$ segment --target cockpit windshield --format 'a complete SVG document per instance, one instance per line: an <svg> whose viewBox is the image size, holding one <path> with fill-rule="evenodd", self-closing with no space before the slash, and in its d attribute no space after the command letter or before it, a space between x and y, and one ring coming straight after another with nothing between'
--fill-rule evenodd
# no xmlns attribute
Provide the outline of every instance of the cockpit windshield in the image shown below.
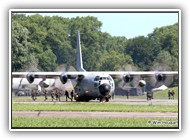
<svg viewBox="0 0 190 140"><path fill-rule="evenodd" d="M99 81L100 79L99 75L98 77L97 75L94 80L95 81Z"/></svg>
<svg viewBox="0 0 190 140"><path fill-rule="evenodd" d="M109 80L109 78L107 77L100 77L100 80Z"/></svg>
<svg viewBox="0 0 190 140"><path fill-rule="evenodd" d="M109 77L104 77L96 76L94 79L94 81L104 80L108 80L111 81L111 78Z"/></svg>

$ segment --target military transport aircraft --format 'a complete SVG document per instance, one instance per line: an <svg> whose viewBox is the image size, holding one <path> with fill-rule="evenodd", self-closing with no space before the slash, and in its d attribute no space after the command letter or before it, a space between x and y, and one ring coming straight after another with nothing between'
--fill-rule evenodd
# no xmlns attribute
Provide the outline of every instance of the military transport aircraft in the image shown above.
<svg viewBox="0 0 190 140"><path fill-rule="evenodd" d="M166 77L176 75L178 74L178 71L117 71L108 71L104 72L100 71L92 72L94 71L86 71L83 67L82 56L80 42L80 34L78 30L77 35L77 60L76 67L77 71L75 72L12 72L12 77L15 78L26 78L31 85L36 79L42 78L39 84L39 85L43 87L48 88L46 87L56 86L55 83L49 82L48 84L49 79L60 80L62 84L66 84L69 80L74 81L76 84L74 88L75 89L74 93L74 97L76 101L87 101L95 99L99 99L100 101L104 101L108 102L114 94L115 88L115 84L114 79L120 76L125 83L129 83L133 81L135 76L141 76L142 78L154 76L157 81L160 82L165 81ZM140 87L144 87L146 84L145 80L140 79L138 82L137 86Z"/></svg>

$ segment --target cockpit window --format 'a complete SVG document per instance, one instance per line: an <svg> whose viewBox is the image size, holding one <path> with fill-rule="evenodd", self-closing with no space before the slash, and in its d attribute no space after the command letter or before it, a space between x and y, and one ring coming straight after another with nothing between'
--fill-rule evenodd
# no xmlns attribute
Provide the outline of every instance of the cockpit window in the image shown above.
<svg viewBox="0 0 190 140"><path fill-rule="evenodd" d="M97 76L94 78L94 81L98 81L100 78L101 77Z"/></svg>
<svg viewBox="0 0 190 140"><path fill-rule="evenodd" d="M100 77L99 80L112 80L108 77Z"/></svg>
<svg viewBox="0 0 190 140"><path fill-rule="evenodd" d="M112 81L111 80L111 77L109 75L108 80Z"/></svg>

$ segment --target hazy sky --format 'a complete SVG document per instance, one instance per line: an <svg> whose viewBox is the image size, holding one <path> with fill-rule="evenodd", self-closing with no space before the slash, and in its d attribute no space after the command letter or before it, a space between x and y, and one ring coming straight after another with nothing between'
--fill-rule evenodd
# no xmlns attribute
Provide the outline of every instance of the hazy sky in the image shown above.
<svg viewBox="0 0 190 140"><path fill-rule="evenodd" d="M178 22L178 13L37 13L46 16L51 16L58 15L56 16L66 17L70 18L80 16L78 17L90 16L94 16L98 18L98 20L102 22L103 24L101 31L106 32L112 35L113 36L124 36L127 38L131 38L142 35L146 36L153 31L156 27L160 27L164 26L171 25ZM26 15L30 15L32 14L28 14ZM31 13L34 14L36 13Z"/></svg>

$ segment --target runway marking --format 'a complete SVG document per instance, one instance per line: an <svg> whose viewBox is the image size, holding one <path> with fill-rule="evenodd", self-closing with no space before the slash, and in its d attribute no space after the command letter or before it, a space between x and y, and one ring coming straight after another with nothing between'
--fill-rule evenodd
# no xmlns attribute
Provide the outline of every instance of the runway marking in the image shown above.
<svg viewBox="0 0 190 140"><path fill-rule="evenodd" d="M55 117L60 118L64 117L71 118L107 118L176 118L178 117L178 113L173 113L169 112L165 113L157 112L69 112L51 111L12 111L12 116L15 117Z"/></svg>

